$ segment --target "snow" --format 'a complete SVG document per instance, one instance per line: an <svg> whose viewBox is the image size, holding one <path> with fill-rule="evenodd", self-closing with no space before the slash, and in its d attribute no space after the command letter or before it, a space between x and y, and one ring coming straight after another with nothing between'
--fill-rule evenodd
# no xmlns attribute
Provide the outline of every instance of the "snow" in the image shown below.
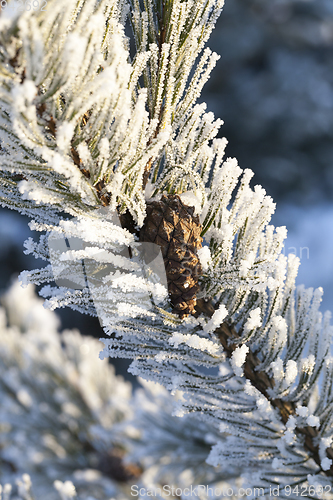
<svg viewBox="0 0 333 500"><path fill-rule="evenodd" d="M296 437L294 433L290 430L286 430L283 437L285 441L288 445L292 445L296 439Z"/></svg>
<svg viewBox="0 0 333 500"><path fill-rule="evenodd" d="M192 191L189 191L185 193L181 193L180 196L181 199L184 204L190 207L194 207L195 211L195 214L199 215L201 211L202 200L198 192L197 194Z"/></svg>
<svg viewBox="0 0 333 500"><path fill-rule="evenodd" d="M91 157L90 152L87 145L85 143L81 143L77 146L77 150L81 159L83 162L84 163L88 163L91 161Z"/></svg>
<svg viewBox="0 0 333 500"><path fill-rule="evenodd" d="M19 318L24 317L24 326L25 330L33 330L36 332L46 332L50 330L57 330L60 326L60 320L58 316L52 313L41 306L41 300L36 297L34 285L29 285L25 288L21 287L18 281L15 281L2 299L2 304L9 308L9 320L12 325L19 325Z"/></svg>
<svg viewBox="0 0 333 500"><path fill-rule="evenodd" d="M245 344L241 346L236 348L232 354L231 360L231 364L235 375L242 377L243 375L243 371L242 367L245 362L247 354L249 351L249 347Z"/></svg>
<svg viewBox="0 0 333 500"><path fill-rule="evenodd" d="M276 381L282 381L284 377L284 373L283 360L280 358L279 357L276 361L272 362L270 366L273 372L273 376Z"/></svg>
<svg viewBox="0 0 333 500"><path fill-rule="evenodd" d="M204 246L198 250L197 253L198 256L203 270L204 272L208 270L211 263L211 255L210 250L208 246Z"/></svg>
<svg viewBox="0 0 333 500"><path fill-rule="evenodd" d="M186 344L190 347L203 351L206 351L211 354L216 354L220 352L221 348L220 344L213 342L207 339L202 338L195 334L188 334L174 333L169 340L169 344L173 346L174 348L178 348L180 344Z"/></svg>
<svg viewBox="0 0 333 500"><path fill-rule="evenodd" d="M0 211L0 258L4 260L6 253L10 252L13 247L15 247L21 250L23 242L29 235L29 229L24 218L18 214L12 211L1 210Z"/></svg>
<svg viewBox="0 0 333 500"><path fill-rule="evenodd" d="M130 303L121 302L117 304L117 313L120 317L122 316L127 317L131 317L131 315L134 317L138 315L143 315L147 316L152 315L143 307L138 306L130 304ZM116 320L116 316L115 316L111 318L115 321Z"/></svg>
<svg viewBox="0 0 333 500"><path fill-rule="evenodd" d="M33 403L33 399L31 397L29 393L26 389L22 388L17 391L16 396L18 400L23 406L31 408L29 407L31 407Z"/></svg>
<svg viewBox="0 0 333 500"><path fill-rule="evenodd" d="M68 34L66 38L65 47L63 53L64 60L68 65L70 67L80 66L85 56L87 42L87 38L85 36L81 36L77 33L71 33Z"/></svg>
<svg viewBox="0 0 333 500"><path fill-rule="evenodd" d="M307 416L309 411L307 407L305 406L298 406L296 409L297 416L298 415L302 417L306 417Z"/></svg>
<svg viewBox="0 0 333 500"><path fill-rule="evenodd" d="M290 415L286 424L286 426L288 430L292 430L296 428L296 418L292 415Z"/></svg>
<svg viewBox="0 0 333 500"><path fill-rule="evenodd" d="M249 271L253 265L255 257L255 256L254 252L250 252L246 258L247 259L242 259L240 265L240 275L241 277L245 277L248 275Z"/></svg>
<svg viewBox="0 0 333 500"><path fill-rule="evenodd" d="M297 363L293 360L288 360L286 365L285 380L286 384L289 385L293 383L297 377L298 371Z"/></svg>
<svg viewBox="0 0 333 500"><path fill-rule="evenodd" d="M14 99L16 110L19 112L26 112L26 102L31 103L37 94L37 89L33 81L26 79L22 84L13 86L12 90L12 94Z"/></svg>
<svg viewBox="0 0 333 500"><path fill-rule="evenodd" d="M61 497L62 500L69 500L70 498L74 498L76 495L75 487L71 481L65 481L64 483L58 480L54 481L54 486L59 493Z"/></svg>
<svg viewBox="0 0 333 500"><path fill-rule="evenodd" d="M328 459L326 455L326 449L330 447L332 443L333 437L332 435L328 437L323 437L320 439L319 446L319 456L321 461L321 465L323 469L324 470L328 470L332 464L332 460Z"/></svg>
<svg viewBox="0 0 333 500"><path fill-rule="evenodd" d="M324 458L321 462L321 466L324 471L328 471L330 468L333 462L332 461L332 460L326 457L327 458Z"/></svg>
<svg viewBox="0 0 333 500"><path fill-rule="evenodd" d="M273 413L273 409L270 403L266 397L260 394L256 399L257 407L261 413L267 416L267 412Z"/></svg>
<svg viewBox="0 0 333 500"><path fill-rule="evenodd" d="M286 342L287 338L288 325L287 324L286 320L282 316L276 315L272 320L271 328L269 334L269 338L272 346L278 346L282 345Z"/></svg>
<svg viewBox="0 0 333 500"><path fill-rule="evenodd" d="M217 310L214 313L212 317L203 327L203 328L206 333L210 333L214 331L217 327L218 328L227 316L228 312L224 304L221 304Z"/></svg>
<svg viewBox="0 0 333 500"><path fill-rule="evenodd" d="M312 427L316 427L319 428L320 426L320 421L319 417L313 415L309 415L311 416L308 416L306 421L308 425Z"/></svg>
<svg viewBox="0 0 333 500"><path fill-rule="evenodd" d="M146 281L144 278L130 274L120 273L120 277L115 277L110 284L112 288L120 288L124 292L132 292L141 291L148 292L147 287Z"/></svg>
<svg viewBox="0 0 333 500"><path fill-rule="evenodd" d="M250 312L249 317L246 322L244 328L245 332L249 332L256 328L260 327L262 323L261 320L261 311L259 307Z"/></svg>
<svg viewBox="0 0 333 500"><path fill-rule="evenodd" d="M244 392L249 395L252 396L253 396L257 395L258 391L251 383L248 378L247 380L246 378L244 386Z"/></svg>
<svg viewBox="0 0 333 500"><path fill-rule="evenodd" d="M19 14L18 9L14 9L14 2L10 2L12 3L6 6L8 7L2 10L0 21L0 33L3 29L4 30L10 26L15 18L17 18Z"/></svg>
<svg viewBox="0 0 333 500"><path fill-rule="evenodd" d="M57 144L60 150L65 151L69 148L70 144L74 131L75 127L73 123L65 122L63 122L57 129L57 134L56 138L57 140Z"/></svg>
<svg viewBox="0 0 333 500"><path fill-rule="evenodd" d="M313 354L311 354L307 357L302 359L302 370L308 373L310 373L313 371L315 364L315 358Z"/></svg>
<svg viewBox="0 0 333 500"><path fill-rule="evenodd" d="M159 48L151 48L151 78L156 76L153 65L154 54L159 58L160 68L154 101L153 119L158 116L162 105L164 109L158 138L153 136L154 129L149 128L148 110L152 96L151 92L136 89L135 78L129 79L130 65L126 62L129 55L122 47L123 39L112 46L121 48L110 55L113 62L93 79L102 57L112 49L111 42L100 50L103 27L98 17L90 16L89 22L83 21L86 13L84 8L80 21L68 36L53 37L52 46L59 39L61 43L45 53L47 57L39 66L41 71L47 61L59 63L52 96L58 100L61 91L66 97L66 103L72 107L66 116L57 115L58 145L51 144L34 119L35 107L29 106L37 90L28 83L33 70L28 60L26 81L8 97L16 118L14 130L23 142L18 152L31 145L38 166L38 155L54 170L56 183L50 174L47 184L34 177L19 184L25 200L46 201L52 205L58 192L65 212L84 216L79 222L65 222L60 225L68 234L99 245L102 249L124 244L129 237L126 232L100 218L88 218L87 203L93 206L99 201L92 187L107 172L108 140L117 166L109 170L105 190L111 192L111 206L115 208L116 202L128 207L139 225L144 221L145 205L142 190L142 174L148 160L154 164L167 141L165 164L169 170L165 178L160 177L158 189L170 192L186 191L184 202L195 205L198 212L202 206L208 236L221 243L221 266L215 266L221 272L215 276L218 290L213 297L223 289L228 297L207 323L201 318L204 332L210 334L226 319L229 310L231 323L236 306L247 311L260 304L261 308L239 316L237 325L249 332L262 327L257 336L263 357L267 359L267 365L281 353L286 345L288 331L283 308L287 293L293 288L297 259L278 258L285 230L276 233L267 226L276 206L261 186L251 189L249 181L254 173L245 169L243 177L235 159L228 159L222 164L225 142L216 139L213 149L209 144L217 134L221 120L214 121L213 113L205 114L205 105L193 106L218 57L206 48L182 102L181 95L199 51L207 40L204 33L198 48L194 34L186 38L182 49L186 78L182 73L182 66L173 74L177 61L176 32ZM109 297L118 307L117 313L124 325L109 342L115 356L124 354L138 360L131 370L177 387L180 372L188 368L182 361L184 351L194 365L186 391L186 412L206 410L211 401L207 402L205 388L210 391L215 407L211 415L217 424L223 410L217 406L227 396L228 386L218 387L219 393L201 376L200 396L196 391L199 376L194 367L206 359L218 366L222 348L218 343L190 332L188 323L162 321L165 317L152 316L136 322L134 335L130 335L131 320L145 311L124 294L145 289L144 279L127 275L113 276L113 285L91 290L97 313ZM229 441L236 461L239 447L244 455L244 443L237 438L251 425L252 439L260 442L259 422L250 421L235 397L228 409L232 437ZM73 130L68 122L74 115L76 123L87 109L93 110L94 133L88 138L89 126L74 138L79 142L78 151L91 175L88 181L73 164L66 153ZM54 292L50 304L69 305L89 312L92 304L80 289L77 293L61 290ZM294 383L298 373L296 361L289 360L285 366L280 360L271 366L277 379L285 377L285 385ZM316 306L321 299L319 290L313 297L313 303L306 318L311 345L315 345L318 321ZM236 375L241 376L249 347L242 345L232 354L231 365ZM50 268L31 272L29 279L23 274L23 280L39 284L49 282L53 275ZM290 417L284 439L290 444L294 441L295 418ZM185 26L187 6L196 2L174 3L179 6L179 24ZM301 365L310 375L319 356L310 355ZM27 23L22 46L27 53L33 49L29 36L31 31ZM300 291L298 304L307 306L312 299L312 292ZM166 352L176 360L172 367L158 365L164 358ZM209 167L213 162L213 189L207 189ZM201 257L203 268L208 268L210 256L204 248ZM64 495L72 496L72 487L58 484ZM322 442L321 458L324 467L329 466L324 454L327 443ZM133 69L139 79L145 61L142 55L140 65ZM261 397L256 402L264 415L267 401ZM247 302L247 296L251 291L260 292L259 298ZM142 35L147 36L147 14L142 19ZM91 255L96 262L107 256L103 249L101 253ZM247 460L262 458L249 448ZM75 202L66 196L66 189L79 196ZM99 150L98 170L92 164L92 158ZM59 11L54 29L63 25ZM197 26L198 33L210 30L202 24ZM48 109L55 109L56 102L49 98ZM307 421L317 424L316 416L310 415ZM66 257L76 259L80 254L71 252ZM155 340L160 349L160 355L155 356ZM111 318L107 307L102 312L105 317ZM247 385L244 397L248 400L250 389ZM222 223L214 226L212 215ZM40 220L50 220L40 211ZM283 284L287 275L286 292L284 297ZM30 121L19 115L23 110ZM212 2L208 2L206 11L210 12ZM175 117L172 132L170 116ZM308 259L310 254L308 246L304 251ZM121 300L115 300L119 288ZM239 182L238 193L232 191ZM266 288L277 294L266 294ZM63 259L63 265L73 262ZM325 329L322 338L329 335Z"/></svg>
<svg viewBox="0 0 333 500"><path fill-rule="evenodd" d="M283 462L282 460L275 457L272 462L272 468L275 469L281 469L283 466Z"/></svg>

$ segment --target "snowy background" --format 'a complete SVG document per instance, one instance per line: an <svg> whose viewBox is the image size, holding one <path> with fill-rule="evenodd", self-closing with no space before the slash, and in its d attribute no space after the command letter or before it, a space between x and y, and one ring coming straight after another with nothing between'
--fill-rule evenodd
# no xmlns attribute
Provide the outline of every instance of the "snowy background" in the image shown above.
<svg viewBox="0 0 333 500"><path fill-rule="evenodd" d="M333 68L331 55L333 43L333 2L329 0L273 0L269 3L262 0L227 0L224 11L208 45L222 56L211 78L206 86L203 97L215 114L224 120L222 132L229 142L226 152L228 156L236 156L242 168L251 168L255 173L253 183L262 185L278 205L273 221L273 225L285 225L288 229L288 237L285 246L285 253L293 252L302 259L297 282L308 287L324 287L323 310L333 309Z"/></svg>
<svg viewBox="0 0 333 500"><path fill-rule="evenodd" d="M333 42L333 2L329 0L273 0L268 4L263 0L226 0L226 6L208 46L222 56L211 78L206 86L202 98L216 115L225 121L222 132L228 139L227 156L236 156L242 168L250 168L255 171L254 184L261 184L278 204L272 224L288 226L288 236L284 251L296 253L301 259L298 283L313 287L323 286L324 290L323 310L333 309L333 66L331 54ZM12 276L25 269L32 269L36 263L34 259L23 254L23 241L31 235L25 218L13 212L0 209L0 289L7 289ZM84 317L77 312L61 310L63 327L79 327L81 331L99 337L102 332L97 319ZM127 368L122 366L117 368L123 373Z"/></svg>

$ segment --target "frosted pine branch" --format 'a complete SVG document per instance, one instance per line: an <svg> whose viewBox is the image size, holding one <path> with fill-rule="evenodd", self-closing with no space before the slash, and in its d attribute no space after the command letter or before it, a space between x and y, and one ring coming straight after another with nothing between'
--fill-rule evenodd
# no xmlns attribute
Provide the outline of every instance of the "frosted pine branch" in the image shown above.
<svg viewBox="0 0 333 500"><path fill-rule="evenodd" d="M244 366L244 375L251 383L279 412L283 423L287 424L291 416L303 415L301 409L306 407L297 407L295 403L276 398L272 399L271 394L274 394L275 380L264 372L257 371L261 363L259 359L256 355L249 353L246 358ZM310 425L295 428L296 433L304 437L304 445L307 450L320 468L322 459L319 454L318 435L316 427L312 425L312 420L308 417L307 421L302 421ZM235 346L231 343L239 338L235 330L225 323L215 331L230 358L235 350ZM328 458L333 459L333 450L327 446L326 450ZM332 467L326 471L327 476L332 476L333 472ZM308 411L304 413L308 416ZM313 423L315 418L313 417Z"/></svg>
<svg viewBox="0 0 333 500"><path fill-rule="evenodd" d="M115 495L121 495L116 482L131 477L130 469L123 465L120 450L114 440L112 426L124 419L133 417L129 402L131 397L131 385L115 375L113 367L106 362L99 361L100 342L90 337L84 337L77 331L58 332L59 320L55 313L43 308L43 301L35 296L33 287L22 289L16 282L1 299L3 305L0 309L0 395L2 400L0 415L0 460L1 464L0 481L13 483L17 473L28 472L34 482L32 498L38 500L59 498L52 486L54 479L58 479L58 492L62 491L62 498L67 498L66 491L72 491L68 498L76 497L73 482L82 500L91 494L96 500L105 498L106 492L112 490ZM61 481L65 483L71 480L71 490L62 485ZM21 493L24 500L31 499Z"/></svg>
<svg viewBox="0 0 333 500"><path fill-rule="evenodd" d="M1 37L2 55L1 90L0 99L2 111L0 125L2 141L1 170L7 174L2 184L2 204L15 208L15 193L21 193L21 199L31 201L27 206L37 214L39 207L47 205L52 212L64 211L73 215L84 214L92 207L108 202L114 210L119 203L124 204L141 224L145 209L142 191L142 176L148 159L158 154L168 137L168 130L154 136L145 110L146 94L144 90L137 92L134 102L131 98L131 88L135 87L148 53L142 55L132 67L128 62L129 56L119 18L121 7L115 2L96 3L90 0L74 5L70 2L55 2L44 12L26 12L13 19L6 19L6 10L1 19L3 28ZM69 22L71 27L64 39L61 32ZM47 222L47 210L40 210L40 217Z"/></svg>

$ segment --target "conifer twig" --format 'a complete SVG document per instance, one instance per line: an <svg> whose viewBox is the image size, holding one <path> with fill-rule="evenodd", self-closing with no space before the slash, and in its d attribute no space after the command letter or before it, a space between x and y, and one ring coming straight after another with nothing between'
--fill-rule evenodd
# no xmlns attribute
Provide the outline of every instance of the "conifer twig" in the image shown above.
<svg viewBox="0 0 333 500"><path fill-rule="evenodd" d="M261 363L257 355L249 349L244 366L244 375L251 383L266 399L270 401L271 405L279 411L283 423L286 424L290 416L296 415L296 406L294 402L280 399L271 399L267 390L274 388L275 383L273 378L263 371L257 371L256 369ZM215 332L221 343L229 359L239 345L232 342L241 337L233 326L225 322L215 330ZM319 455L319 446L314 443L318 437L318 431L310 425L302 428L296 427L295 432L299 435L304 437L304 447L311 455L317 465L321 468L321 461ZM202 312L211 318L215 310L211 302L206 302L202 299L197 299L196 316ZM333 460L333 448L327 448L326 452L329 458ZM330 469L324 472L328 477L333 477L333 464Z"/></svg>

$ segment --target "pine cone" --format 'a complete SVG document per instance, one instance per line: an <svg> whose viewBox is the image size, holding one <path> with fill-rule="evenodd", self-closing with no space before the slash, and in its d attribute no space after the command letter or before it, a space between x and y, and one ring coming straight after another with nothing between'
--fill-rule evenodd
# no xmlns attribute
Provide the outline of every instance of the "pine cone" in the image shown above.
<svg viewBox="0 0 333 500"><path fill-rule="evenodd" d="M201 265L196 251L202 247L202 239L200 235L202 228L198 216L194 216L194 207L185 206L178 195L165 196L159 201L147 202L147 216L140 232L140 241L155 243L161 247L165 266L169 293L174 312L182 318L186 315L195 313L196 295L199 289L198 279L202 272Z"/></svg>

